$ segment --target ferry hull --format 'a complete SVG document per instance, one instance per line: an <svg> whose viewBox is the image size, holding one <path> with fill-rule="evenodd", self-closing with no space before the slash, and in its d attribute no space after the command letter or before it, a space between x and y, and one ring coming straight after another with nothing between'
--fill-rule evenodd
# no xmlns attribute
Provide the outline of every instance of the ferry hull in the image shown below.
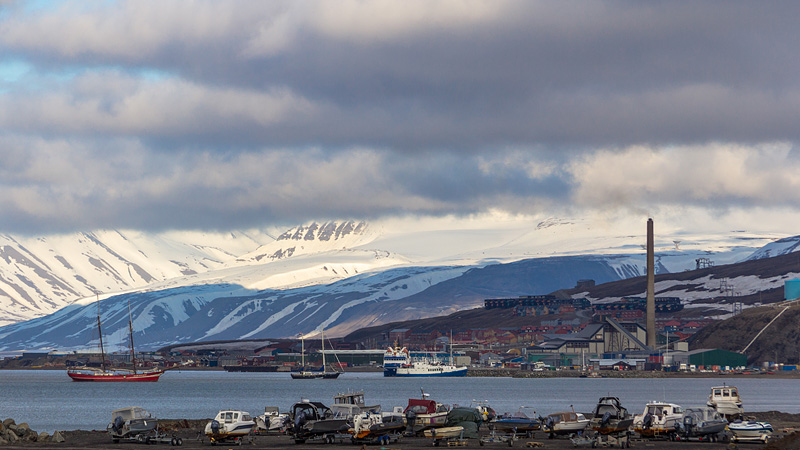
<svg viewBox="0 0 800 450"><path fill-rule="evenodd" d="M467 368L446 372L422 372L424 373L408 372L404 371L401 369L396 370L394 375L390 375L385 371L383 376L408 377L461 377L466 376L467 372Z"/></svg>

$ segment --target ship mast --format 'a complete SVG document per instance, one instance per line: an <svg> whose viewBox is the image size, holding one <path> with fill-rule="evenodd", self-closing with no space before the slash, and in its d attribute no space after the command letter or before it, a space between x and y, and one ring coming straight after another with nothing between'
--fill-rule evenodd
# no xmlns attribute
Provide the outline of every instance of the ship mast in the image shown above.
<svg viewBox="0 0 800 450"><path fill-rule="evenodd" d="M137 374L136 367L136 363L134 347L133 333L132 320L131 307L130 300L128 300L129 312L129 326L130 346L131 360L134 374Z"/></svg>
<svg viewBox="0 0 800 450"><path fill-rule="evenodd" d="M97 304L97 314L98 332L100 345L101 355L101 366L104 372L106 371L105 360L105 356L101 328L100 309L99 294L96 294Z"/></svg>
<svg viewBox="0 0 800 450"><path fill-rule="evenodd" d="M324 348L324 329L321 329L321 344L322 360L322 364L323 372L327 371L326 370L326 362Z"/></svg>

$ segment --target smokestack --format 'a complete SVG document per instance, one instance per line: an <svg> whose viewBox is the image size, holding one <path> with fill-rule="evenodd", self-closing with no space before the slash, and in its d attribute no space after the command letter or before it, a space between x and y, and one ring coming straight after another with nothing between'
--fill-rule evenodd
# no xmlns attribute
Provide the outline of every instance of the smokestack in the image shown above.
<svg viewBox="0 0 800 450"><path fill-rule="evenodd" d="M656 345L655 312L654 279L654 240L653 221L651 217L647 223L647 269L646 318L646 345L654 349Z"/></svg>

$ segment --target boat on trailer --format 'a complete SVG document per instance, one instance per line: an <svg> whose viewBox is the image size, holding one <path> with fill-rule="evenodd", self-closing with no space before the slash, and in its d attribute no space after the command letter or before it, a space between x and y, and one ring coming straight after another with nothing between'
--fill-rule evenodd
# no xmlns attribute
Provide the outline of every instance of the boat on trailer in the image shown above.
<svg viewBox="0 0 800 450"><path fill-rule="evenodd" d="M684 411L681 423L681 433L684 437L691 438L693 437L702 439L707 438L714 441L724 432L729 422L719 414L715 409L708 407L697 407L695 408L688 408Z"/></svg>
<svg viewBox="0 0 800 450"><path fill-rule="evenodd" d="M409 399L407 407L404 409L403 414L406 418L407 424L414 432L419 432L428 428L440 427L444 427L447 421L447 417L449 410L446 406L433 400L428 399L428 394L423 393L421 399Z"/></svg>
<svg viewBox="0 0 800 450"><path fill-rule="evenodd" d="M635 415L633 421L633 427L636 432L645 437L670 436L674 436L677 430L681 425L683 417L683 411L682 407L676 404L664 402L653 401L646 404L643 414Z"/></svg>
<svg viewBox="0 0 800 450"><path fill-rule="evenodd" d="M557 435L563 435L576 434L582 432L588 427L590 420L586 418L584 414L571 411L564 411L550 414L542 420L542 428L552 436Z"/></svg>
<svg viewBox="0 0 800 450"><path fill-rule="evenodd" d="M714 408L718 413L729 420L733 420L741 418L744 412L742 400L736 387L724 385L722 386L712 387L707 402L707 406Z"/></svg>
<svg viewBox="0 0 800 450"><path fill-rule="evenodd" d="M107 431L111 436L113 442L117 444L120 440L147 434L155 431L158 426L158 419L152 417L144 408L136 406L132 406L113 410L111 416L111 421L107 427Z"/></svg>
<svg viewBox="0 0 800 450"><path fill-rule="evenodd" d="M733 434L732 439L734 442L739 441L759 441L765 443L770 439L774 430L770 423L761 421L736 421L728 424L728 428L731 432Z"/></svg>
<svg viewBox="0 0 800 450"><path fill-rule="evenodd" d="M241 443L242 438L250 434L257 425L248 412L236 410L220 410L214 419L207 424L204 430L205 434L213 445L219 442L232 441Z"/></svg>

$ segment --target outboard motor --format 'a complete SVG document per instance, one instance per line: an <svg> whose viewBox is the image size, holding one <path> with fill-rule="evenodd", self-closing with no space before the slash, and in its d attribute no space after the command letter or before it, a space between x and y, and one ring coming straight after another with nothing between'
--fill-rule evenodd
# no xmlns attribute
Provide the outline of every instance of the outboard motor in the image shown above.
<svg viewBox="0 0 800 450"><path fill-rule="evenodd" d="M554 426L555 422L554 418L552 416L548 416L545 420L544 422L545 426L548 431L552 431Z"/></svg>
<svg viewBox="0 0 800 450"><path fill-rule="evenodd" d="M643 418L643 429L647 430L648 429L652 427L652 424L653 418L652 414L648 412Z"/></svg>
<svg viewBox="0 0 800 450"><path fill-rule="evenodd" d="M611 419L611 413L609 412L605 412L602 417L600 423L601 426L604 426L608 424L608 423Z"/></svg>
<svg viewBox="0 0 800 450"><path fill-rule="evenodd" d="M113 422L112 427L113 431L117 434L121 434L120 433L124 425L124 420L121 415L117 415L119 416L116 416Z"/></svg>
<svg viewBox="0 0 800 450"><path fill-rule="evenodd" d="M211 425L211 427L210 427L213 434L219 434L220 428L220 422L216 420L212 420Z"/></svg>
<svg viewBox="0 0 800 450"><path fill-rule="evenodd" d="M302 426L307 420L307 415L305 410L301 410L295 417L294 422L294 428L295 434L299 434L302 428Z"/></svg>
<svg viewBox="0 0 800 450"><path fill-rule="evenodd" d="M416 413L412 410L408 410L406 413L406 417L407 427L408 429L413 431L413 427L415 423L416 419Z"/></svg>
<svg viewBox="0 0 800 450"><path fill-rule="evenodd" d="M685 416L683 422L684 433L687 437L688 436L690 435L694 426L694 418L691 416Z"/></svg>

